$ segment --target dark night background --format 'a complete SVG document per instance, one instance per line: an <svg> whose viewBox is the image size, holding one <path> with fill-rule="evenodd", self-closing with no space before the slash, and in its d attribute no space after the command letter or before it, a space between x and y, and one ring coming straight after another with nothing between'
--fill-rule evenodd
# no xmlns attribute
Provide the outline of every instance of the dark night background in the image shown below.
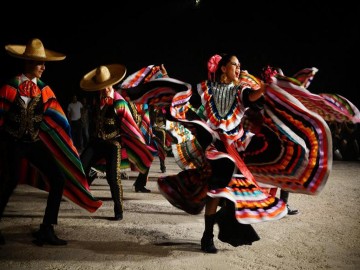
<svg viewBox="0 0 360 270"><path fill-rule="evenodd" d="M84 4L73 1L73 4L55 3L43 5L32 3L32 7L28 8L20 4L0 3L2 12L0 28L0 75L1 83L21 70L22 64L20 60L7 55L4 48L5 44L25 44L30 38L37 37L43 41L45 48L67 54L65 61L47 63L42 79L52 87L63 106L67 106L73 92L80 96L87 94L79 89L80 78L86 73L101 64L122 63L128 68L128 75L147 65L164 63L171 77L194 83L206 78L206 61L212 54L224 52L234 53L238 56L243 68L256 76L260 75L261 68L268 64L280 67L288 77L305 67L315 67L319 70L309 88L314 93L338 93L346 97L360 109L358 72L359 68L360 28L360 16L359 5L336 1L332 3L321 4L316 1L267 1L263 3L259 1L224 0L200 0L197 6L195 0L151 1L114 1L90 1Z"/></svg>

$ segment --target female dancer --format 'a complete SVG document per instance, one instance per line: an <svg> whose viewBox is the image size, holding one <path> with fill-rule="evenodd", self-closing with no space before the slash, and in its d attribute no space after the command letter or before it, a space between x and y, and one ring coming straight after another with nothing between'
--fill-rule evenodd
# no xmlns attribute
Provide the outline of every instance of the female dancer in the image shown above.
<svg viewBox="0 0 360 270"><path fill-rule="evenodd" d="M257 181L276 186L298 193L317 194L325 184L331 167L331 152L329 148L331 141L331 134L324 120L318 115L308 110L295 98L283 91L272 82L266 85L245 71L241 71L241 66L237 57L233 55L216 55L210 58L208 65L209 79L198 84L193 89L189 84L170 78L157 79L132 89L126 89L129 98L138 102L159 105L171 101L168 117L169 121L177 121L191 131L194 136L186 136L190 139L180 144L176 149L177 161L183 163L184 170L177 175L158 178L159 189L169 202L190 214L198 214L205 208L205 228L201 241L201 248L205 253L217 253L213 238L213 227L216 222L219 226L219 240L235 246L249 244L260 239L250 224L280 219L287 214L286 204L281 200L272 196L259 186ZM248 110L261 111L262 122L256 135L242 128L245 114Z"/></svg>

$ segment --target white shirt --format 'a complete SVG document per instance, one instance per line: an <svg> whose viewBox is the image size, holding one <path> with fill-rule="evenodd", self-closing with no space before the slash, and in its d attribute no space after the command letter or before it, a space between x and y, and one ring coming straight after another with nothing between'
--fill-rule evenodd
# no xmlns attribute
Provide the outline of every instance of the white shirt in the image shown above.
<svg viewBox="0 0 360 270"><path fill-rule="evenodd" d="M71 121L75 121L80 120L81 116L81 110L83 107L82 103L78 101L74 103L73 102L69 103L69 104L67 108L68 113L70 118L69 120Z"/></svg>

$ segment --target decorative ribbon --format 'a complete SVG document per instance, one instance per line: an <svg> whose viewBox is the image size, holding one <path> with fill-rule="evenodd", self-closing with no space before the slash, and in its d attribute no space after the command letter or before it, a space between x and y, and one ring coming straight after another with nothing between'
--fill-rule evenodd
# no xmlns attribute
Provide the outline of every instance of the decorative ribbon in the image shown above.
<svg viewBox="0 0 360 270"><path fill-rule="evenodd" d="M110 97L103 97L105 98L101 98L100 105L101 107L105 105L105 104L108 105L112 105L113 103L113 99Z"/></svg>
<svg viewBox="0 0 360 270"><path fill-rule="evenodd" d="M18 88L19 90L20 95L23 96L27 97L32 98L41 94L41 92L40 90L34 82L30 80L27 80L20 84Z"/></svg>
<svg viewBox="0 0 360 270"><path fill-rule="evenodd" d="M263 68L261 76L262 76L263 80L267 83L271 83L273 81L272 77L276 76L279 72L273 67L272 67L269 65L267 65L267 66Z"/></svg>

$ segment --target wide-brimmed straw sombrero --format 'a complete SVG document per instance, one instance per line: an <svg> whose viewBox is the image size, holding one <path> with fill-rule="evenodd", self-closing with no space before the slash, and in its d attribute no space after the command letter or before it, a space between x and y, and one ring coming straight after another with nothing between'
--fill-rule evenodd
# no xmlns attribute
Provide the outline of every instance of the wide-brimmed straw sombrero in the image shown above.
<svg viewBox="0 0 360 270"><path fill-rule="evenodd" d="M14 57L27 60L44 61L59 61L65 59L66 55L51 50L45 49L41 40L37 39L38 38L34 38L29 41L27 45L15 45L11 44L5 46L5 50L9 53L8 54Z"/></svg>
<svg viewBox="0 0 360 270"><path fill-rule="evenodd" d="M127 70L125 66L121 64L112 64L108 65L104 65L100 66L95 69L84 75L80 82L80 86L83 90L88 91L95 91L105 89L105 88L116 84L122 80L125 76Z"/></svg>

